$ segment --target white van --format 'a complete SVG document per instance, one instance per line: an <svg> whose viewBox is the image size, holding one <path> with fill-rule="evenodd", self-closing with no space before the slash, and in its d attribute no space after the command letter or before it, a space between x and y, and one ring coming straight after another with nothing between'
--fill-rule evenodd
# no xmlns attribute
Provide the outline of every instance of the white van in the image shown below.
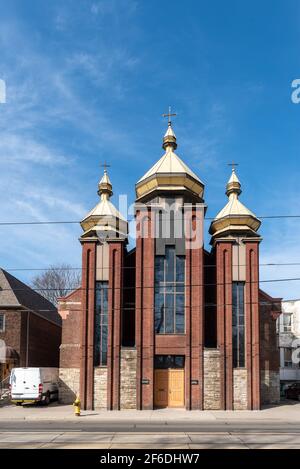
<svg viewBox="0 0 300 469"><path fill-rule="evenodd" d="M26 368L12 368L10 376L10 389L11 401L19 405L26 402L42 402L46 404L49 404L51 400L58 400L58 368L38 368L28 367Z"/></svg>

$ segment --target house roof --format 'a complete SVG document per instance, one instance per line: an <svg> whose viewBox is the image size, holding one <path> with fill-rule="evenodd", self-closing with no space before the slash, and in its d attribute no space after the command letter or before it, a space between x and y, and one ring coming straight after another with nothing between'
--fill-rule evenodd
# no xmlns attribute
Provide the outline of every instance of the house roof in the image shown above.
<svg viewBox="0 0 300 469"><path fill-rule="evenodd" d="M9 273L3 269L0 269L0 308L10 308L14 307L17 309L25 308L37 314L45 319L53 322L58 325L61 325L61 319L55 306L51 302Z"/></svg>

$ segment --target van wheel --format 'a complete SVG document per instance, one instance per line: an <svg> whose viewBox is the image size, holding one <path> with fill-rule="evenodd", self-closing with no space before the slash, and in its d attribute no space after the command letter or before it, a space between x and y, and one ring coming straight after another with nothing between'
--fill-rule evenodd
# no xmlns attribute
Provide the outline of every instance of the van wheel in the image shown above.
<svg viewBox="0 0 300 469"><path fill-rule="evenodd" d="M49 405L50 403L50 395L51 394L47 393L44 401L44 405Z"/></svg>

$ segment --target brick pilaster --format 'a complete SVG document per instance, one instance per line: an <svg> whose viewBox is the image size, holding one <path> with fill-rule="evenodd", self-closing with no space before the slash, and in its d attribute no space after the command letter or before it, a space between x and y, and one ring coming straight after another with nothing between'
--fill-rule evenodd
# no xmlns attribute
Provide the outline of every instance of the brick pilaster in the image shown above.
<svg viewBox="0 0 300 469"><path fill-rule="evenodd" d="M249 410L256 410L260 409L260 378L259 323L259 243L258 241L245 241L246 249L246 289L245 304L246 344L247 385L248 407Z"/></svg>
<svg viewBox="0 0 300 469"><path fill-rule="evenodd" d="M149 211L137 211L136 215L137 231L136 260L136 336L137 358L137 409L153 409L154 394L154 365L153 361L154 355L154 343L155 339L154 330L154 251L155 242L152 230L154 221L151 218L150 208ZM142 384L142 379L148 380L148 383Z"/></svg>
<svg viewBox="0 0 300 469"><path fill-rule="evenodd" d="M218 241L216 245L216 269L217 291L217 342L220 353L220 367L221 403L221 409L231 410L233 407L233 379L232 356L232 243L227 241Z"/></svg>
<svg viewBox="0 0 300 469"><path fill-rule="evenodd" d="M108 410L120 410L120 364L121 342L121 317L123 294L123 279L124 257L124 241L109 241L109 281L108 304L108 358L107 401L107 406Z"/></svg>
<svg viewBox="0 0 300 469"><path fill-rule="evenodd" d="M186 243L186 310L185 308L186 317L186 408L192 410L203 409L203 352L204 330L204 288L203 284L204 280L203 269L203 247L202 238L199 232L202 227L202 211L197 211L193 209L191 222L192 226L192 233L190 233ZM193 236L193 242L190 241Z"/></svg>
<svg viewBox="0 0 300 469"><path fill-rule="evenodd" d="M80 346L81 350L80 371L80 396L83 409L92 409L93 405L94 357L94 322L95 300L95 283L96 261L96 247L97 241L86 241L82 242L82 295L81 342Z"/></svg>

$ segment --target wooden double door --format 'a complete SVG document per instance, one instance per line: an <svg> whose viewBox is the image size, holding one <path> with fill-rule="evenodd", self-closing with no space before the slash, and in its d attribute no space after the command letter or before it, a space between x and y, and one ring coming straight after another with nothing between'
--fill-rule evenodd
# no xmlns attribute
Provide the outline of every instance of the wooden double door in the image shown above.
<svg viewBox="0 0 300 469"><path fill-rule="evenodd" d="M155 369L154 396L154 403L155 407L159 408L166 407L184 407L185 402L184 399L184 369Z"/></svg>

